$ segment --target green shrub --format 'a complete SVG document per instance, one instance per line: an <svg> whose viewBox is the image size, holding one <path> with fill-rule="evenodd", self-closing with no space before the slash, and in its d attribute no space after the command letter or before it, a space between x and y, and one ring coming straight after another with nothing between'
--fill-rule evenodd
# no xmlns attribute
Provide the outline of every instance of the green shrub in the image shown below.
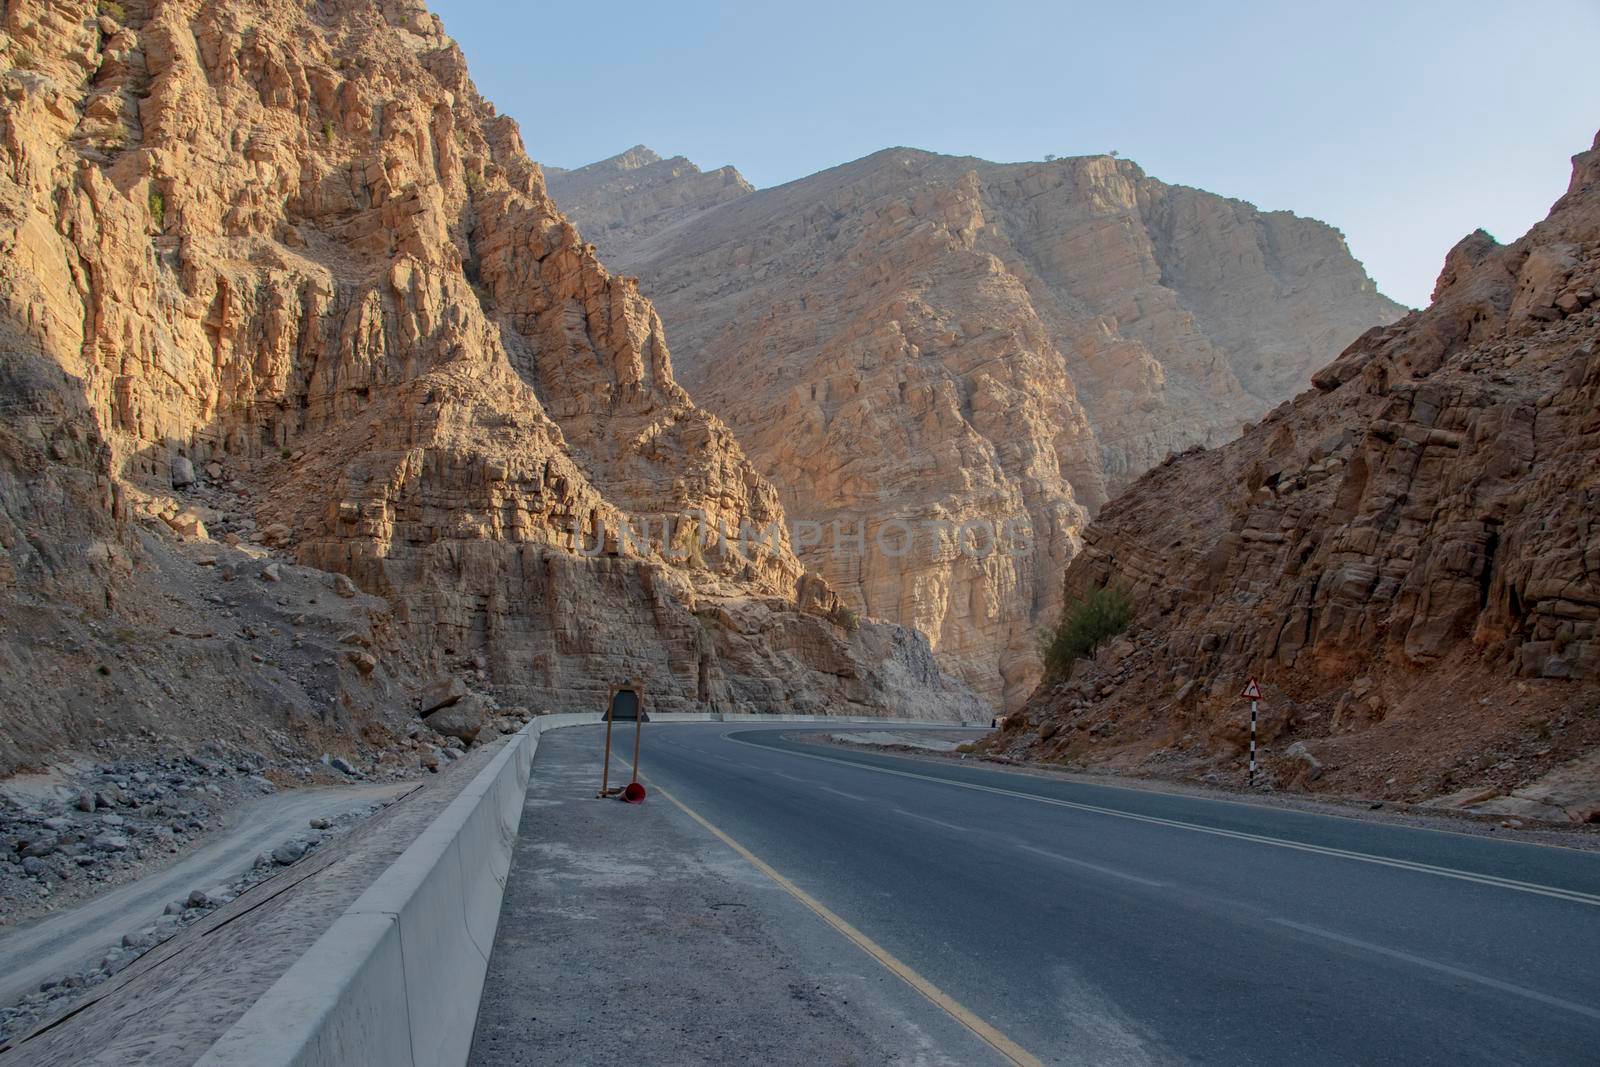
<svg viewBox="0 0 1600 1067"><path fill-rule="evenodd" d="M325 142L330 142L333 140L335 129L331 120L324 120L322 124L322 135Z"/></svg>
<svg viewBox="0 0 1600 1067"><path fill-rule="evenodd" d="M152 220L158 231L165 231L165 207L164 196L159 190L152 188L148 195L148 209Z"/></svg>
<svg viewBox="0 0 1600 1067"><path fill-rule="evenodd" d="M484 180L482 174L476 171L468 171L463 172L464 182L468 192L474 196L478 195L482 190L484 186Z"/></svg>
<svg viewBox="0 0 1600 1067"><path fill-rule="evenodd" d="M101 15L109 16L120 23L127 23L126 12L122 4L109 0L102 0L97 7Z"/></svg>
<svg viewBox="0 0 1600 1067"><path fill-rule="evenodd" d="M1047 670L1053 673L1065 673L1079 657L1090 655L1099 645L1125 631L1132 619L1133 607L1131 598L1121 585L1113 583L1093 590L1064 607L1060 622L1043 640L1043 653Z"/></svg>
<svg viewBox="0 0 1600 1067"><path fill-rule="evenodd" d="M829 617L833 623L852 633L858 630L860 625L860 617L854 610L841 603L830 612Z"/></svg>

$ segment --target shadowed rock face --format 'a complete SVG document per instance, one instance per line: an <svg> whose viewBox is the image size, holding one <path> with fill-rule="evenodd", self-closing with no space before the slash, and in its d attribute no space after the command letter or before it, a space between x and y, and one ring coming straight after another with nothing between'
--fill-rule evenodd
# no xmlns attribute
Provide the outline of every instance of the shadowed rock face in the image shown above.
<svg viewBox="0 0 1600 1067"><path fill-rule="evenodd" d="M728 429L677 386L660 319L632 281L611 276L552 202L515 126L475 92L460 51L421 4L399 1L129 0L103 13L93 0L16 1L5 6L0 165L0 304L7 389L25 397L29 435L0 457L33 475L6 475L4 595L35 595L51 575L45 554L20 550L53 482L71 481L79 508L62 517L62 539L135 547L141 503L170 494L174 472L225 464L254 520L304 563L343 573L386 598L428 667L479 661L490 687L506 700L598 708L613 678L639 675L657 706L951 712L962 705L914 638L874 624L853 631L828 620L833 594L805 573L785 540L694 545L670 521L690 511L723 528L782 526L778 493L746 460ZM139 568L105 565L81 598L87 609L114 615L117 585L143 582Z"/></svg>
<svg viewBox="0 0 1600 1067"><path fill-rule="evenodd" d="M1266 686L1274 753L1300 738L1319 764L1316 781L1399 796L1511 788L1600 744L1600 521L1600 151L1576 155L1571 186L1546 219L1508 247L1475 232L1450 251L1429 308L1365 334L1314 377L1315 389L1279 407L1233 444L1180 457L1147 474L1098 516L1064 579L1069 594L1115 580L1131 588L1142 632L1099 662L1039 688L1026 713L1054 730L1048 742L1023 734L1042 753L1181 765L1229 764L1243 738L1237 693L1252 674ZM1588 801L1566 789L1568 812L1600 813L1590 757ZM1304 759L1282 771L1290 779L1311 767Z"/></svg>
<svg viewBox="0 0 1600 1067"><path fill-rule="evenodd" d="M893 148L787 185L738 197L681 218L654 214L654 204L695 202L698 175L632 190L622 179L557 194L557 203L584 227L630 214L637 222L601 238L606 259L639 278L688 354L678 362L690 393L731 425L759 468L777 484L791 519L823 523L821 543L797 545L802 560L863 612L927 632L941 660L997 705L1018 706L1039 678L1036 631L1060 612L1060 575L1090 515L1121 487L1172 452L1227 441L1247 422L1307 385L1311 374L1367 328L1394 320L1404 309L1379 295L1336 231L1322 223L1150 179L1132 162L1100 156L1012 166ZM894 555L877 542L899 546L904 526L957 528L968 522L1019 535L1028 551L979 558L949 542ZM868 552L837 545L864 528ZM621 173L615 160L584 169Z"/></svg>

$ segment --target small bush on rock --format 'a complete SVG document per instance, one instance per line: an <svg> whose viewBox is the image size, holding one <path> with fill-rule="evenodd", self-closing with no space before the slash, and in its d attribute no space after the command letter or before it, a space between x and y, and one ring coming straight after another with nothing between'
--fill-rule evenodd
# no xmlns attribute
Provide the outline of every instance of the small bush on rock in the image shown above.
<svg viewBox="0 0 1600 1067"><path fill-rule="evenodd" d="M1043 640L1043 652L1047 670L1055 675L1065 673L1078 658L1092 654L1099 645L1123 632L1131 622L1133 611L1132 599L1120 584L1113 583L1090 591L1080 598L1066 605L1059 623Z"/></svg>

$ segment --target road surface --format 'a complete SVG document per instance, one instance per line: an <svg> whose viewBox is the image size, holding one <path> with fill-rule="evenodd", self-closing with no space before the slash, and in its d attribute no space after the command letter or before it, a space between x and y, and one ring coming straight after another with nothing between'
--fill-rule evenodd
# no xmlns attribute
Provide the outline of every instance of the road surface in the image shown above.
<svg viewBox="0 0 1600 1067"><path fill-rule="evenodd" d="M1144 790L1076 783L979 766L904 758L789 740L797 726L647 725L642 771L653 796L639 809L580 798L598 772L594 731L566 730L546 737L535 774L565 768L553 794L530 795L479 1024L475 1063L538 1062L540 1048L566 1062L720 1062L726 1049L769 1062L851 1062L831 1053L855 1040L855 1062L1233 1063L1597 1063L1600 1051L1600 854ZM678 915L705 907L655 872L681 856L710 857L719 849L726 866L698 872L746 888L742 929L773 942L723 975L715 970L730 933L712 923L701 938L670 936ZM835 1043L818 1049L747 1044L765 1027L788 1030L794 1006L764 993L774 955L834 993L889 975L875 992L814 1016ZM614 851L582 895L552 902L551 865L582 865L589 849ZM661 912L625 943L596 928L624 922L643 900ZM565 997L575 968L631 995ZM590 824L554 854L547 847L570 809ZM677 996L687 986L714 1000L711 1029ZM731 985L742 1014L716 996Z"/></svg>
<svg viewBox="0 0 1600 1067"><path fill-rule="evenodd" d="M258 854L307 829L313 815L330 818L389 799L415 786L411 783L289 789L255 800L230 813L226 827L179 860L75 906L0 932L0 1004L9 1004L37 989L42 981L84 970L120 941L123 935L154 923L169 902L187 897L193 889L206 889L236 880L249 868Z"/></svg>

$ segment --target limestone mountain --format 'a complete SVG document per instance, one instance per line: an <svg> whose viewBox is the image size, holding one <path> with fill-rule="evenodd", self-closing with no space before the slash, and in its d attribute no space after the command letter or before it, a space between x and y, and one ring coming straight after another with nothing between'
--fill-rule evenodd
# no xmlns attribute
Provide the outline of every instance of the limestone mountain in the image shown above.
<svg viewBox="0 0 1600 1067"><path fill-rule="evenodd" d="M460 50L421 4L407 0L123 0L11 0L0 24L0 339L5 424L0 435L0 598L5 608L0 767L10 768L77 738L168 731L204 736L222 720L297 733L366 730L408 702L409 688L436 670L465 671L503 702L598 709L612 680L639 676L656 707L951 713L971 698L941 675L917 635L874 622L853 627L783 538L708 538L704 528L782 530L778 493L746 460L731 432L678 386L659 317L631 280L612 276L552 202L515 125L476 93ZM269 545L297 562L354 579L377 631L318 647L290 599L219 583L240 553L260 571ZM238 615L250 598L284 613L269 626L244 627ZM249 651L255 640L280 642L282 656Z"/></svg>
<svg viewBox="0 0 1600 1067"><path fill-rule="evenodd" d="M1138 630L1094 662L1040 687L1026 709L1030 728L1007 735L1000 745L1054 757L1238 774L1246 718L1237 694L1252 674L1263 681L1268 770L1282 780L1411 800L1444 792L1486 810L1600 819L1600 375L1600 146L1576 156L1570 187L1544 221L1507 246L1478 230L1450 251L1428 309L1367 333L1315 376L1315 389L1280 407L1230 445L1183 455L1151 471L1101 513L1065 577L1068 594L1119 582L1133 595Z"/></svg>
<svg viewBox="0 0 1600 1067"><path fill-rule="evenodd" d="M995 704L1018 706L1040 677L1037 630L1060 611L1060 577L1089 518L1112 494L1171 453L1220 442L1309 383L1311 374L1366 329L1394 320L1404 309L1379 294L1336 230L1321 223L1152 179L1130 161L1101 156L1008 165L895 148L783 186L740 195L680 219L654 212L652 204L691 201L691 174L675 196L651 184L639 209L621 184L599 197L593 185L557 204L588 230L630 213L636 224L601 237L607 261L638 277L685 352L678 368L691 395L730 424L758 467L777 485L791 519L819 523L825 532L796 547L855 609L926 632L942 661ZM902 550L908 526L921 536L910 552Z"/></svg>

